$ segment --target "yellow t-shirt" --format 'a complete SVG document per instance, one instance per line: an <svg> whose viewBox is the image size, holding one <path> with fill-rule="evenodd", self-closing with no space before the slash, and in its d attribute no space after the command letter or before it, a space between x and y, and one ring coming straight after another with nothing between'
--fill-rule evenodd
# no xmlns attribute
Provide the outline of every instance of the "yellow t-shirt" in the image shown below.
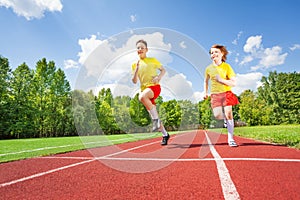
<svg viewBox="0 0 300 200"><path fill-rule="evenodd" d="M211 85L210 92L212 94L220 93L228 91L232 90L231 89L231 87L220 83L215 80L216 75L219 75L220 77L220 78L228 80L233 77L235 77L235 74L233 70L229 64L224 62L221 65L217 66L216 66L212 64L208 66L207 67L205 71L205 79L209 76L211 81Z"/></svg>
<svg viewBox="0 0 300 200"><path fill-rule="evenodd" d="M159 74L157 70L163 65L155 58L150 58L146 57L146 58L140 60L139 63L138 77L140 81L141 87L141 91L142 91L148 87L151 86L158 85L156 82L156 84L152 82L152 79ZM133 74L136 68L136 64L137 64L136 62L132 64L132 74Z"/></svg>

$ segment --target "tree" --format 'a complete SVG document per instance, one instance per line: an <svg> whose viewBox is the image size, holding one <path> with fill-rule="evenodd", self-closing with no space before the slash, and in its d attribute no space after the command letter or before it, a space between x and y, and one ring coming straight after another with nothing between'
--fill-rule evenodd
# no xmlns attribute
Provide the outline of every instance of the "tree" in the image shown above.
<svg viewBox="0 0 300 200"><path fill-rule="evenodd" d="M10 137L8 131L7 131L9 128L9 120L7 115L9 112L9 106L7 105L9 101L9 86L10 74L11 70L9 64L8 59L3 57L0 54L0 134L1 138L5 138Z"/></svg>
<svg viewBox="0 0 300 200"><path fill-rule="evenodd" d="M193 104L190 100L180 100L178 102L182 111L182 113L180 129L184 130L193 129L197 129L199 125L199 113L197 104Z"/></svg>
<svg viewBox="0 0 300 200"><path fill-rule="evenodd" d="M176 100L169 100L171 101L163 102L161 105L159 110L160 112L160 117L164 124L167 130L177 130L180 128L182 117L182 111L180 106Z"/></svg>
<svg viewBox="0 0 300 200"><path fill-rule="evenodd" d="M33 137L32 133L34 133L36 129L33 123L34 117L36 111L34 105L34 94L32 84L34 70L30 70L28 66L24 63L18 67L12 74L13 74L12 78L10 82L11 97L10 106L10 116L11 120L10 127L9 131L13 138L18 138Z"/></svg>
<svg viewBox="0 0 300 200"><path fill-rule="evenodd" d="M147 110L144 105L140 102L138 98L139 98L139 94L137 93L133 99L131 99L130 104L129 112L132 120L136 125L140 127L144 127L148 126L151 122L151 119Z"/></svg>
<svg viewBox="0 0 300 200"><path fill-rule="evenodd" d="M262 77L262 86L258 88L258 99L264 100L266 103L266 105L272 109L272 114L271 116L272 124L282 124L299 123L299 116L300 110L299 112L300 102L299 97L300 83L299 85L300 78L300 74L296 72L292 73L277 73L276 71L270 72L268 77Z"/></svg>
<svg viewBox="0 0 300 200"><path fill-rule="evenodd" d="M199 120L200 128L204 129L209 128L212 122L212 110L210 104L210 97L206 99L202 101L201 100L198 104L199 114Z"/></svg>

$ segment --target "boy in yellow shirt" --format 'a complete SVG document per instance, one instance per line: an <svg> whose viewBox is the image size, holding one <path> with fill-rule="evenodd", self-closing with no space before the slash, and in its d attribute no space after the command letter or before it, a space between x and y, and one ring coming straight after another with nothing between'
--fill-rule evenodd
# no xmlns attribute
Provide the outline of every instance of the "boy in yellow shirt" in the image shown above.
<svg viewBox="0 0 300 200"><path fill-rule="evenodd" d="M166 71L162 65L157 59L153 58L147 58L146 54L148 50L147 46L147 42L144 40L140 40L136 42L137 52L140 58L137 63L132 63L132 71L133 75L132 80L135 85L139 79L141 87L141 92L139 95L139 101L145 106L149 113L153 121L153 131L161 130L163 136L162 140L161 145L167 145L170 136L168 134L159 118L158 113L156 109L155 99L160 95L161 89L159 82L164 75ZM158 75L158 70L160 72Z"/></svg>
<svg viewBox="0 0 300 200"><path fill-rule="evenodd" d="M205 71L204 93L204 98L208 98L208 87L209 79L211 82L211 86L210 90L211 94L211 104L213 111L213 113L216 118L221 120L225 118L227 124L228 136L228 142L229 146L234 147L238 146L234 140L233 136L234 132L234 123L232 110L232 106L233 106L239 103L237 97L232 93L231 88L236 85L236 80L234 71L228 63L225 63L227 56L228 52L225 46L219 45L213 45L210 50L211 60L212 58L213 63L207 67ZM222 112L224 108L224 113Z"/></svg>

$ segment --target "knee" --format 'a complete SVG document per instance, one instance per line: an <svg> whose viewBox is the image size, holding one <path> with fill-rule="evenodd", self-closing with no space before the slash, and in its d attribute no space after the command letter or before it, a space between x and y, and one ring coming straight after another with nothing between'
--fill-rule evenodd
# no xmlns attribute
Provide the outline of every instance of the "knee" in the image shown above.
<svg viewBox="0 0 300 200"><path fill-rule="evenodd" d="M223 114L216 114L215 117L216 119L220 120L224 118Z"/></svg>
<svg viewBox="0 0 300 200"><path fill-rule="evenodd" d="M139 97L139 101L142 102L146 101L145 100L145 97L142 93Z"/></svg>

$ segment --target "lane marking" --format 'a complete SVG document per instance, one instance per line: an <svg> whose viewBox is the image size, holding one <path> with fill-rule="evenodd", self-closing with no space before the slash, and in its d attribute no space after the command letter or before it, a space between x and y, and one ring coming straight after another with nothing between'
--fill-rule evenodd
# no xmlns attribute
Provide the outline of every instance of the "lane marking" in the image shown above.
<svg viewBox="0 0 300 200"><path fill-rule="evenodd" d="M21 182L23 182L27 180L39 177L49 174L59 171L69 168L77 166L91 162L95 160L96 159L91 159L93 160L88 160L76 163L69 165L64 166L59 168L57 168L43 172L39 173L29 176L18 179L8 182L0 184L0 188L3 187L15 184Z"/></svg>
<svg viewBox="0 0 300 200"><path fill-rule="evenodd" d="M72 164L57 168L43 172L32 175L18 179L8 182L0 184L0 188L11 185L28 180L39 177L49 174L66 169L84 164L92 162L98 159L97 158L97 157L95 158ZM142 145L125 150L118 152L116 152L102 157L105 158L109 156L117 155L123 153L140 148L157 143L161 142L159 141L155 141L157 142L153 142Z"/></svg>
<svg viewBox="0 0 300 200"><path fill-rule="evenodd" d="M300 162L300 159L286 159L266 158L132 158L126 157L118 158L114 157L112 158L104 156L102 157L61 157L63 156L57 157L53 156L50 156L46 157L40 157L35 159L71 159L77 160L75 159L82 160L87 160L94 159L99 160L103 159L108 160L129 160L154 161L165 161L170 162L168 161L181 162L187 162L194 161L192 162L201 161L214 161L218 160L229 161L256 161L285 162Z"/></svg>
<svg viewBox="0 0 300 200"><path fill-rule="evenodd" d="M204 131L207 141L209 145L210 150L214 158L216 158L215 161L217 166L217 170L218 172L221 184L223 193L225 200L239 200L240 198L239 194L230 176L230 174L225 164L225 163L214 147L214 146L211 142L209 137L207 133L207 131Z"/></svg>

